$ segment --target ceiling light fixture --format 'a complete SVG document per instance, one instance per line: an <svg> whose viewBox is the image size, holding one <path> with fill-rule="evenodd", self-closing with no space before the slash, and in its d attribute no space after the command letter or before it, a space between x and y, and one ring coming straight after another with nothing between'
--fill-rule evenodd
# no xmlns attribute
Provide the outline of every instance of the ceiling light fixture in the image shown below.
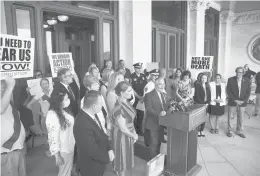
<svg viewBox="0 0 260 176"><path fill-rule="evenodd" d="M54 18L47 20L47 23L50 25L56 25L57 24L57 20Z"/></svg>
<svg viewBox="0 0 260 176"><path fill-rule="evenodd" d="M58 20L62 22L65 22L70 18L66 15L60 15L56 17L58 18Z"/></svg>

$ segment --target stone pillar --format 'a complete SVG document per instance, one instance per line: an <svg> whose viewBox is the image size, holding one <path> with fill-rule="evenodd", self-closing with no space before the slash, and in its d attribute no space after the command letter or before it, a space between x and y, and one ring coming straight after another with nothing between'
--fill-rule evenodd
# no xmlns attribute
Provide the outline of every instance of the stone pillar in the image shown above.
<svg viewBox="0 0 260 176"><path fill-rule="evenodd" d="M140 62L144 63L144 67L146 67L146 63L151 62L152 62L152 25L151 4L151 0L147 0L149 1L133 1L133 63Z"/></svg>
<svg viewBox="0 0 260 176"><path fill-rule="evenodd" d="M234 13L231 11L221 11L220 14L220 23L219 36L219 40L218 59L219 57L218 73L221 73L224 79L227 79L227 70L230 63L228 61L230 60L231 44L231 36L232 22L234 18Z"/></svg>
<svg viewBox="0 0 260 176"><path fill-rule="evenodd" d="M119 1L119 59L121 59L125 60L126 66L127 68L132 69L133 61L133 12L132 8L133 2L131 1Z"/></svg>
<svg viewBox="0 0 260 176"><path fill-rule="evenodd" d="M204 54L204 45L205 17L205 13L206 9L208 9L210 5L210 1L200 0L193 0L188 2L188 9L187 30L187 68L190 68L190 62L191 56L203 56ZM192 77L195 78L197 77L197 73L193 72L192 73Z"/></svg>
<svg viewBox="0 0 260 176"><path fill-rule="evenodd" d="M5 11L4 1L1 1L1 34L7 34L6 22L6 18Z"/></svg>

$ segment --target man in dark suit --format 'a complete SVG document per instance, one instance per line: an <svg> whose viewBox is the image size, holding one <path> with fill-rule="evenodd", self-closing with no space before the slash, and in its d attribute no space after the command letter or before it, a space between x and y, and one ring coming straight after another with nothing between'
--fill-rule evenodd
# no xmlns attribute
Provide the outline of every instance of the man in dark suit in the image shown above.
<svg viewBox="0 0 260 176"><path fill-rule="evenodd" d="M55 82L53 90L53 92L58 91L59 91L62 89L66 89L68 96L70 100L70 104L67 110L71 112L74 117L78 114L80 107L80 97L79 82L77 76L78 75L73 75L69 69L65 68L60 68L57 74L58 78L58 82Z"/></svg>
<svg viewBox="0 0 260 176"><path fill-rule="evenodd" d="M250 96L251 90L251 84L249 79L245 77L243 77L244 72L244 68L243 67L239 67L237 68L236 69L236 76L232 77L228 79L227 87L228 103L228 131L227 135L228 137L232 137L233 136L231 132L232 128L230 122L231 117L234 112L238 110L237 117L237 130L236 128L237 133L240 137L245 138L245 136L243 133L243 119L247 103Z"/></svg>
<svg viewBox="0 0 260 176"><path fill-rule="evenodd" d="M163 141L163 127L159 125L159 120L160 116L166 116L167 106L166 102L167 102L165 91L165 84L164 79L160 78L157 78L155 82L155 89L152 91L146 94L144 99L146 112L146 118L144 119L145 127L145 140L148 143L150 151L150 157L152 158L159 154L161 142Z"/></svg>
<svg viewBox="0 0 260 176"><path fill-rule="evenodd" d="M255 77L256 91L255 89L256 98L255 109L254 116L258 116L260 113L260 72L258 72Z"/></svg>
<svg viewBox="0 0 260 176"><path fill-rule="evenodd" d="M131 73L130 69L126 68L125 65L125 61L121 59L122 60L119 60L118 68L117 72L118 71L121 69L124 73L124 78L130 80Z"/></svg>
<svg viewBox="0 0 260 176"><path fill-rule="evenodd" d="M96 114L101 112L102 106L102 98L100 93L93 90L89 90L85 96L84 101L83 107L79 113L75 121L74 128L74 135L78 151L77 156L77 164L80 171L81 176L102 176L104 173L106 165L114 159L114 154L107 136L102 127L101 123Z"/></svg>

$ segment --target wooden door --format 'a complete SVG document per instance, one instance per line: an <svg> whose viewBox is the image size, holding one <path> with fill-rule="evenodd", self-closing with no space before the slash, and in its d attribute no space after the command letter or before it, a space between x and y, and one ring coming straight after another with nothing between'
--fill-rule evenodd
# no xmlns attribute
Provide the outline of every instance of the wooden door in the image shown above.
<svg viewBox="0 0 260 176"><path fill-rule="evenodd" d="M178 57L180 53L179 51L180 47L179 33L178 32L174 30L170 30L159 28L156 32L155 28L153 31L155 31L156 35L153 34L153 43L156 43L156 45L153 44L153 49L152 47L153 53L153 58L155 54L156 55L156 58L152 60L159 63L159 67L162 68L166 68L166 70L170 70L168 69L173 68L180 67L181 63L181 62L178 58L180 57Z"/></svg>
<svg viewBox="0 0 260 176"><path fill-rule="evenodd" d="M215 38L209 37L205 37L204 46L204 55L207 56L214 56L213 60L212 69L213 69L212 76L210 81L214 81L213 80L215 77L217 73L218 67L218 55L217 51L218 53L217 39Z"/></svg>
<svg viewBox="0 0 260 176"><path fill-rule="evenodd" d="M71 52L72 54L73 59L75 67L74 68L80 80L82 80L91 62L91 55L93 55L96 53L90 53L92 52L91 47L91 33L81 26L78 27L67 24L58 24L55 26L56 38L56 45L57 51L55 52Z"/></svg>

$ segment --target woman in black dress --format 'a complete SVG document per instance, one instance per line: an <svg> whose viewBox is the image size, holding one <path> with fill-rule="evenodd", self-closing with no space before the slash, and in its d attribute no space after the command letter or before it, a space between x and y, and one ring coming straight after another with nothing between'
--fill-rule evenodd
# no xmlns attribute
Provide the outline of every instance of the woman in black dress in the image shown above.
<svg viewBox="0 0 260 176"><path fill-rule="evenodd" d="M209 105L209 104L211 101L211 94L210 87L208 83L208 76L204 73L202 73L200 78L194 86L195 86L194 101L197 104L205 104ZM205 137L204 130L205 126L205 122L198 126L198 137Z"/></svg>
<svg viewBox="0 0 260 176"><path fill-rule="evenodd" d="M219 117L223 115L224 115L224 107L226 104L226 84L221 82L221 78L222 78L220 74L217 74L215 78L215 81L210 83L211 93L211 101L208 110L209 115L210 113L209 121L211 126L211 130L209 131L213 134L215 133L218 134L219 132Z"/></svg>

